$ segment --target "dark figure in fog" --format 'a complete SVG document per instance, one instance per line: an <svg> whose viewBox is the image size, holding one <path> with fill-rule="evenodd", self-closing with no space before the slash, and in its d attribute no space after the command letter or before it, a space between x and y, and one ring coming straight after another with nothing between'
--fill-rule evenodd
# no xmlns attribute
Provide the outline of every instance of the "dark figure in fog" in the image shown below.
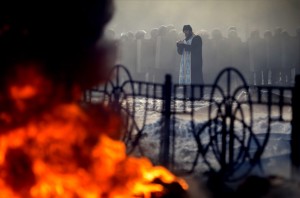
<svg viewBox="0 0 300 198"><path fill-rule="evenodd" d="M175 29L175 26L171 24L170 24L166 26L168 32L171 30Z"/></svg>
<svg viewBox="0 0 300 198"><path fill-rule="evenodd" d="M162 66L163 70L162 70L164 74L167 73L171 74L173 71L176 63L174 62L175 60L175 55L177 55L177 49L175 45L173 44L177 42L178 40L178 35L175 29L170 29L169 31L168 29L165 37L163 41L163 46L164 44L163 51L160 53L164 56L160 57L164 59L161 63L163 64ZM172 26L168 27L171 28L171 27Z"/></svg>
<svg viewBox="0 0 300 198"><path fill-rule="evenodd" d="M212 60L212 64L210 67L211 72L214 74L213 78L214 80L219 73L219 72L227 66L225 64L227 59L225 51L226 52L227 49L226 42L220 30L218 29L214 29L211 34L212 38L211 41L211 45L212 49L211 52Z"/></svg>
<svg viewBox="0 0 300 198"><path fill-rule="evenodd" d="M272 42L271 44L272 38L273 36L271 31L268 30L264 32L263 39L263 63L262 68L264 80L264 85L270 84L269 72L273 64L272 53Z"/></svg>
<svg viewBox="0 0 300 198"><path fill-rule="evenodd" d="M174 83L178 83L179 74L179 70L174 68L177 68L177 65L180 60L180 56L177 52L177 47L173 44L175 43L179 40L178 33L176 29L171 29L167 34L167 45L168 49L166 54L167 64L167 73L171 74Z"/></svg>
<svg viewBox="0 0 300 198"><path fill-rule="evenodd" d="M177 44L177 50L178 52L181 56L180 68L179 77L179 84L190 84L192 83L201 84L203 83L202 62L202 40L200 36L193 33L192 28L190 25L186 25L182 28L186 38L182 41L178 41Z"/></svg>
<svg viewBox="0 0 300 198"><path fill-rule="evenodd" d="M157 73L159 73L157 68L156 67L156 47L158 35L158 28L155 28L150 31L149 48L149 53L148 55L150 67L148 71L149 76L149 80L152 82L155 82L157 78Z"/></svg>
<svg viewBox="0 0 300 198"><path fill-rule="evenodd" d="M228 58L229 64L227 65L237 68L241 73L244 69L245 65L244 66L242 62L243 60L242 52L243 54L243 47L241 38L238 35L236 30L234 30L231 26L231 30L228 32L227 45L228 49L227 52L229 56Z"/></svg>
<svg viewBox="0 0 300 198"><path fill-rule="evenodd" d="M223 52L226 57L225 59L224 66L228 66L236 68L240 72L242 73L246 80L249 80L249 64L247 61L246 62L248 53L247 52L247 47L246 43L242 41L237 32L235 27L231 27L228 32L228 37L225 41L226 47ZM236 84L237 80L236 76L232 76L232 82Z"/></svg>
<svg viewBox="0 0 300 198"><path fill-rule="evenodd" d="M118 46L117 51L118 49L117 58L117 64L121 64L128 65L126 64L125 64L126 58L124 57L124 53L126 50L126 46L125 46L128 39L128 37L126 33L121 33L120 38L118 40Z"/></svg>
<svg viewBox="0 0 300 198"><path fill-rule="evenodd" d="M291 72L294 67L293 62L293 40L292 38L287 31L283 31L282 34L281 44L282 50L282 71L281 69L282 83L285 84L289 84L292 82L291 77Z"/></svg>
<svg viewBox="0 0 300 198"><path fill-rule="evenodd" d="M151 39L146 39L145 36L146 32L143 30L141 30L136 33L137 57L137 69L138 75L137 80L146 81L153 81L152 77L153 67L155 62L154 55L154 51L155 51L153 43Z"/></svg>
<svg viewBox="0 0 300 198"><path fill-rule="evenodd" d="M276 28L275 31L272 42L272 57L273 61L272 70L272 76L271 81L272 79L272 84L280 84L282 81L281 75L282 67L282 47L281 43L282 37L282 29L280 28Z"/></svg>
<svg viewBox="0 0 300 198"><path fill-rule="evenodd" d="M248 41L249 53L249 60L251 73L253 74L250 83L253 84L258 85L262 85L262 74L263 56L263 52L264 52L262 43L263 44L262 40L259 35L259 31L257 30L255 30L250 33L250 37Z"/></svg>
<svg viewBox="0 0 300 198"><path fill-rule="evenodd" d="M125 66L128 68L134 79L135 79L137 75L136 72L136 58L137 50L136 46L135 37L133 32L128 32L127 35L126 46L124 55L126 58L126 62Z"/></svg>
<svg viewBox="0 0 300 198"><path fill-rule="evenodd" d="M136 79L139 80L148 80L146 79L145 79L147 71L146 70L147 66L148 68L147 61L147 41L145 38L146 32L144 30L140 30L135 33L136 44L136 76L137 74Z"/></svg>
<svg viewBox="0 0 300 198"><path fill-rule="evenodd" d="M203 44L202 50L203 56L203 77L204 77L203 81L207 83L212 84L214 81L215 74L211 68L213 64L213 59L212 44L209 33L205 30L202 30L197 34L201 36Z"/></svg>
<svg viewBox="0 0 300 198"><path fill-rule="evenodd" d="M155 80L157 82L163 82L165 70L166 64L166 60L164 57L165 53L167 48L165 44L166 44L167 27L162 25L158 29L158 33L156 41L155 52L155 71L156 69Z"/></svg>

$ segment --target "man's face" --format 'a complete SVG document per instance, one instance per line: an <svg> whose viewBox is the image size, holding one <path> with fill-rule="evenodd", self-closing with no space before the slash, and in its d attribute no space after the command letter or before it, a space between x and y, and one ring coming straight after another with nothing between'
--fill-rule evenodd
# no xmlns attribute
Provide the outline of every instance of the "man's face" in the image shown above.
<svg viewBox="0 0 300 198"><path fill-rule="evenodd" d="M184 33L186 38L187 38L191 36L191 31L189 30L184 30L183 33Z"/></svg>

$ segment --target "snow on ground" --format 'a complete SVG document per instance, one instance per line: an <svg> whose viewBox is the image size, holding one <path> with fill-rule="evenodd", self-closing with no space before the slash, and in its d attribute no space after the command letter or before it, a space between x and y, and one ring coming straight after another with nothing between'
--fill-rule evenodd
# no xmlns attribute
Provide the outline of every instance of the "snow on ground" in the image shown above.
<svg viewBox="0 0 300 198"><path fill-rule="evenodd" d="M192 132L191 121L193 121L197 129L203 126L208 120L209 103L205 101L198 101L193 103L180 101L172 101L172 109L179 113L184 111L189 112L194 108L194 115L188 113L182 114L178 114L171 119L176 122L174 126L175 132L175 140L171 139L171 149L175 150L174 157L175 165L174 170L191 170L195 158L198 152L198 147ZM142 137L139 141L139 146L134 154L148 157L156 164L158 164L160 143L160 137L162 124L161 120L162 100L147 99L142 97L136 97L134 101L129 99L124 100L123 106L127 106L130 112L134 112L134 119L137 123L137 127L142 131ZM272 122L270 126L270 136L261 158L262 167L265 174L277 174L290 177L290 162L289 158L290 150L290 140L291 126L289 122ZM241 113L237 113L237 118L241 118L245 123L249 125L252 117L253 121L252 130L261 144L265 138L268 128L268 108L262 105L257 105L253 106L253 113L251 117L249 106L245 105L242 108L244 117L241 117ZM208 169L200 155L197 163L196 172L202 172ZM220 168L212 151L207 153L207 158L213 167ZM203 145L206 145L210 140L207 128L200 134L200 138ZM287 107L283 109L283 118L287 120L291 120L291 108ZM241 138L243 129L241 123L237 122L235 125L235 132ZM271 118L278 118L280 113L276 106L272 106L271 113ZM250 153L253 153L257 148L257 144L251 141ZM235 152L237 153L241 145L235 143ZM213 109L211 116L214 117L217 113ZM241 99L246 98L245 95L241 95ZM261 174L260 168L258 173ZM220 128L221 126L216 126Z"/></svg>
<svg viewBox="0 0 300 198"><path fill-rule="evenodd" d="M192 118L190 115L177 115L175 119L175 145L171 144L172 148L174 145L175 153L174 157L175 161L175 168L182 170L190 170L197 153L197 144L191 130L191 118L195 123L197 129L207 122L208 118L208 103L201 101L195 104L195 114ZM290 173L289 165L290 141L291 124L287 122L273 122L270 126L270 136L261 159L263 170L265 174L280 174L288 177ZM155 106L152 101L148 101L150 107L154 109L154 111L148 111L146 118L145 126L143 130L144 135L140 142L141 147L144 155L152 159L153 163L158 163L160 141L161 121L160 114L156 112L161 104L161 101L156 101ZM258 105L254 106L253 115L253 131L260 142L264 140L268 127L268 120L267 109L262 106ZM141 98L136 101L137 120L140 122L143 120L145 104L145 99ZM203 162L201 156L196 167L196 171L203 171L207 170L207 166ZM209 137L207 129L200 135L201 141L205 146L209 141ZM212 151L208 155L208 159L215 168L219 168ZM284 116L287 120L291 118L291 112L290 108L284 108ZM179 111L183 109L183 101L176 101L177 106L176 110ZM240 130L242 132L241 124L237 123L235 126L235 131L241 136ZM272 118L278 117L278 110L275 108L272 109ZM251 114L246 112L245 123L249 122L250 118L248 116ZM253 146L252 151L257 148L255 144L251 145ZM237 151L240 148L237 144L235 147ZM187 107L190 108L190 104L186 104ZM249 110L246 106L245 111Z"/></svg>

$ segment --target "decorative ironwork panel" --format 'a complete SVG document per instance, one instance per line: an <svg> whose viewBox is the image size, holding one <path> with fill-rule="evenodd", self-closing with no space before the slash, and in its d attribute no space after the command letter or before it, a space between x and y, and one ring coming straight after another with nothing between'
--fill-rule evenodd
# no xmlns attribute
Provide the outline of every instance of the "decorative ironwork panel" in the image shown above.
<svg viewBox="0 0 300 198"><path fill-rule="evenodd" d="M87 91L86 97L85 97L88 102L103 103L111 106L114 110L123 115L125 128L122 139L125 143L127 147L127 153L137 155L150 157L152 161L158 163L159 147L159 142L160 141L148 138L149 125L155 127L160 131L161 122L158 120L153 121L149 120L149 115L160 118L162 114L163 102L163 84L143 82L141 81L133 81L129 72L123 65L117 65L112 70L110 76L112 77L105 84ZM157 139L159 139L159 134L157 134Z"/></svg>
<svg viewBox="0 0 300 198"><path fill-rule="evenodd" d="M233 68L224 69L217 77L214 84L194 85L172 85L171 78L163 84L138 81L133 81L129 72L123 65L117 65L111 72L112 79L105 84L87 91L85 100L89 102L99 102L107 104L124 116L125 122L125 130L122 140L126 143L128 153L136 155L149 157L154 163L164 165L176 172L185 174L209 172L217 173L227 181L235 181L245 176L254 170L264 171L261 165L261 157L265 155L264 152L270 139L271 133L276 132L277 122L290 124L291 118L291 101L292 87L249 86L239 71Z"/></svg>

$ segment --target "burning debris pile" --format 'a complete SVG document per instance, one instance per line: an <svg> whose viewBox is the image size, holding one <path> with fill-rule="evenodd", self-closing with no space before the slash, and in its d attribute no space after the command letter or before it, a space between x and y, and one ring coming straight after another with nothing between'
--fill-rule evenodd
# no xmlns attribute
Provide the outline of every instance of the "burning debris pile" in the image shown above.
<svg viewBox="0 0 300 198"><path fill-rule="evenodd" d="M147 158L137 158L126 156L125 145L118 139L122 130L122 118L112 112L109 108L102 105L91 105L83 107L79 103L83 90L101 81L105 75L105 66L112 64L107 62L106 51L95 46L98 37L112 14L112 4L111 0L85 1L79 1L71 4L64 1L58 4L53 1L39 1L31 0L25 1L1 1L0 16L0 40L1 62L0 77L1 82L0 89L0 190L1 197L20 198L48 198L63 197L67 198L130 197L165 197L175 192L176 196L186 196L185 191L188 187L185 181L176 177L163 167L154 167ZM175 185L178 191L171 192ZM99 72L99 65L102 67Z"/></svg>
<svg viewBox="0 0 300 198"><path fill-rule="evenodd" d="M161 167L153 167L150 161L144 158L135 158L126 156L125 145L121 142L115 139L117 131L121 131L121 119L102 106L92 106L99 111L97 116L87 110L83 110L76 102L58 104L52 108L28 119L24 124L2 131L0 138L1 145L0 154L1 178L0 182L1 194L5 197L130 197L134 196L150 197L151 193L163 193L165 189L162 184L154 183L154 179L159 179L165 184L177 182L185 189L188 187L184 181L177 178L165 169ZM12 99L20 112L26 110L27 101L33 98L40 90L31 83L10 87ZM8 114L2 114L8 125L15 120ZM16 88L20 94L15 93Z"/></svg>

